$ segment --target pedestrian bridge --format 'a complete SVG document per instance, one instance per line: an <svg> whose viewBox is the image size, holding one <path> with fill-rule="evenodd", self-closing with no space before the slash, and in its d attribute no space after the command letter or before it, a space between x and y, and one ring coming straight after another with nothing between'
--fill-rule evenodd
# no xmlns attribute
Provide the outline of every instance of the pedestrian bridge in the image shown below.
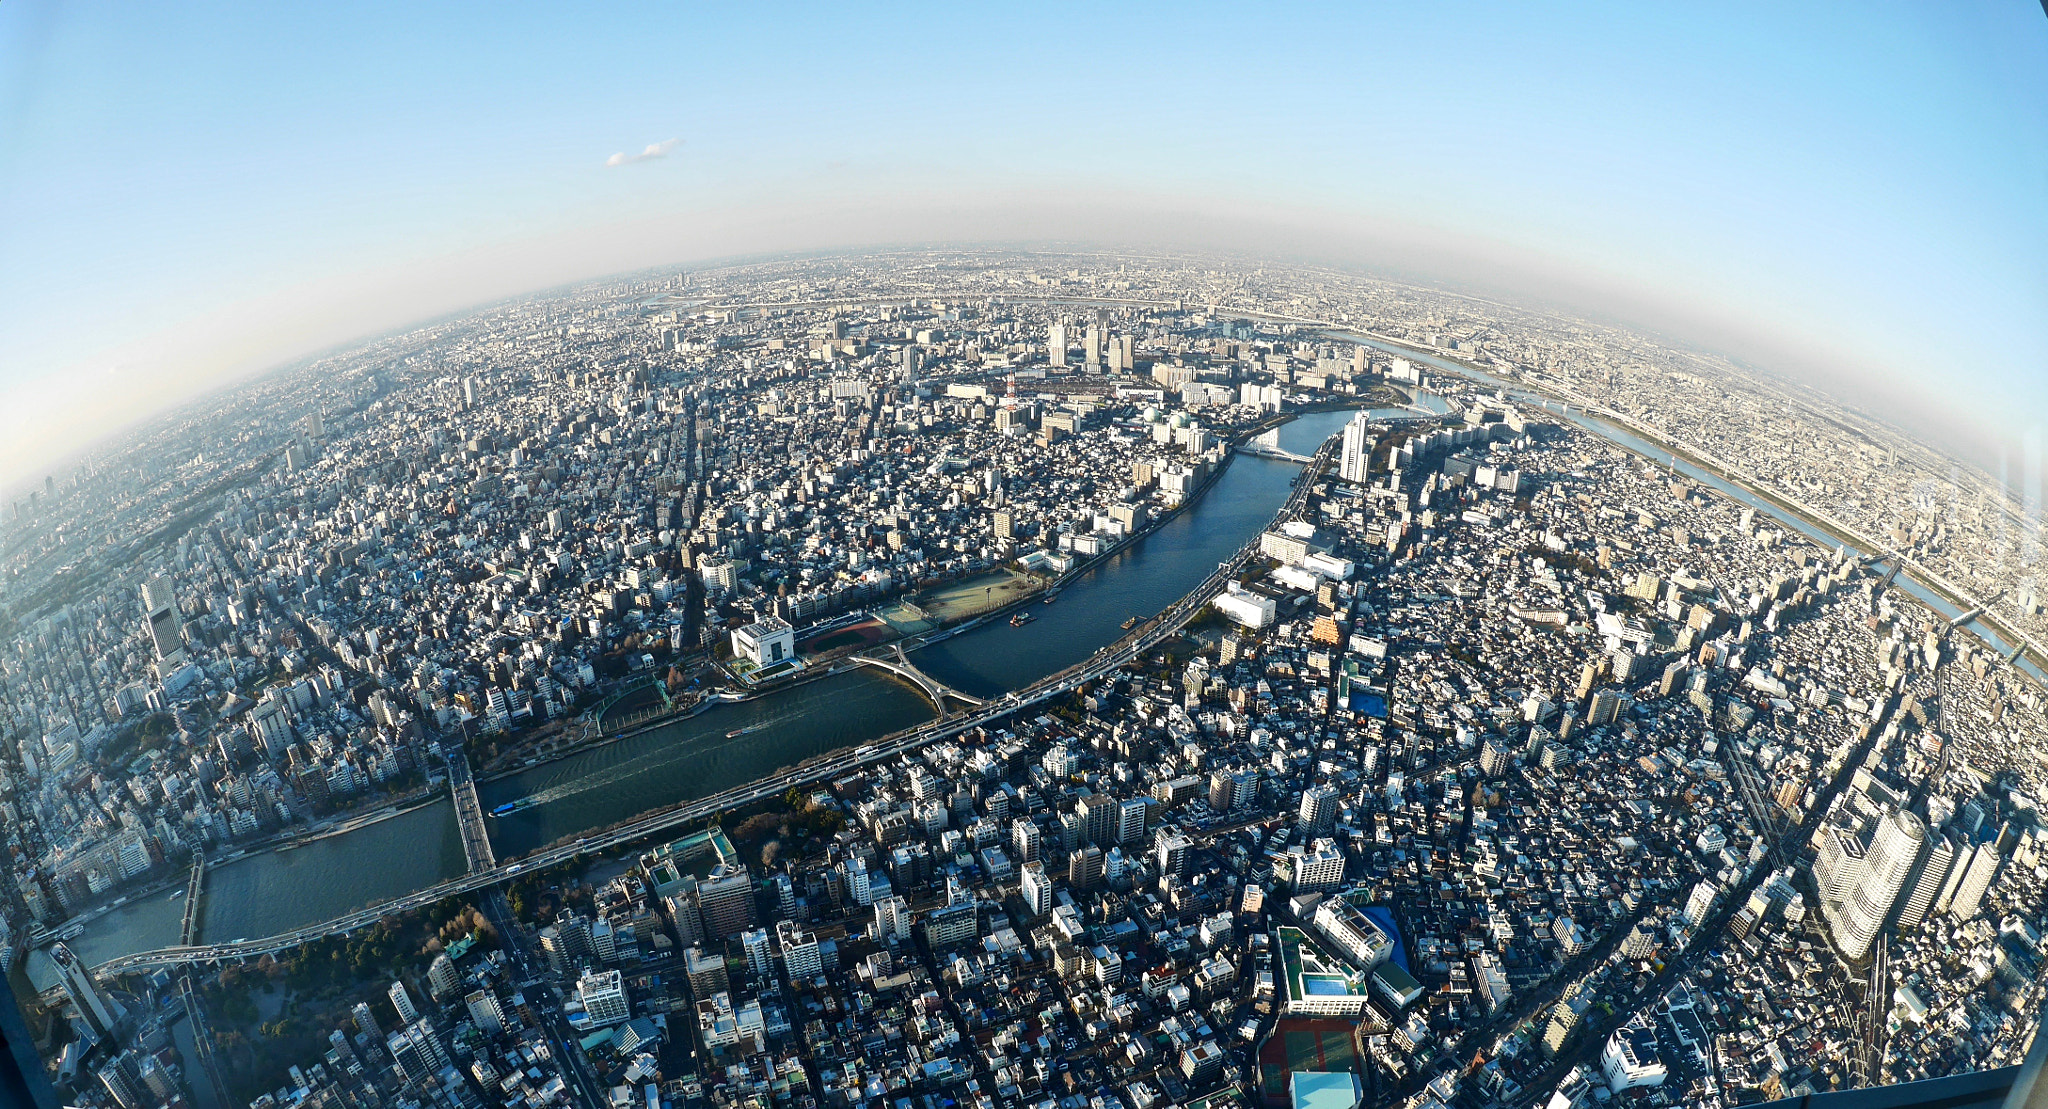
<svg viewBox="0 0 2048 1109"><path fill-rule="evenodd" d="M848 657L851 662L883 670L914 684L933 702L942 716L952 715L953 709L948 703L948 698L968 707L979 707L987 704L985 700L947 687L915 667L908 659L898 643L877 654L856 654Z"/></svg>

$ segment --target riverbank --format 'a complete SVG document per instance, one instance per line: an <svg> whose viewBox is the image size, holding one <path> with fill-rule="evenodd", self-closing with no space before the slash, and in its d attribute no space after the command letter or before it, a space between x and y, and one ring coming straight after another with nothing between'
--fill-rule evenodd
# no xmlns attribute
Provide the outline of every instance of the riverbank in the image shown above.
<svg viewBox="0 0 2048 1109"><path fill-rule="evenodd" d="M931 703L906 683L863 671L813 675L801 686L724 705L725 711L649 724L632 735L478 783L485 811L523 796L539 802L490 823L490 836L501 859L513 859L691 798L708 796L932 722ZM1246 455L1235 459L1197 499L1124 551L1062 580L1059 603L1036 608L1038 619L1017 628L1002 620L971 621L932 635L914 657L919 668L947 687L994 699L1092 657L1098 647L1121 640L1126 615L1166 611L1264 529L1295 486L1300 466ZM459 878L466 864L451 807L438 800L394 819L287 853L264 853L209 872L202 930L213 939L278 934ZM158 899L143 906L132 904L94 925L73 947L93 963L176 942L179 905ZM1345 413L1310 413L1281 434L1282 446L1307 453L1345 424Z"/></svg>

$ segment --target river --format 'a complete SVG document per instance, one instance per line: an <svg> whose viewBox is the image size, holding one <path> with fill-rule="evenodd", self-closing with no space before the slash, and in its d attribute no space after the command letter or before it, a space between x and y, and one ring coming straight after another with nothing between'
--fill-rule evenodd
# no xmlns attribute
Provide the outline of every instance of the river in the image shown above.
<svg viewBox="0 0 2048 1109"><path fill-rule="evenodd" d="M505 859L645 812L743 784L819 754L865 743L933 718L931 705L908 684L872 671L854 670L743 703L733 704L480 785L485 811L517 798L536 797L541 803L490 822L494 848ZM1020 628L998 620L913 653L915 663L938 680L972 695L995 696L1072 664L1122 636L1124 619L1155 614L1185 594L1267 524L1290 491L1297 464L1238 455L1203 497L1164 526L1062 586L1055 604L1030 606L1036 620ZM273 934L396 897L463 873L464 859L451 808L445 800L284 852L266 852L208 869L201 936L216 941ZM70 946L89 963L176 943L183 903L166 893L94 920ZM1308 413L1280 428L1280 447L1305 455L1344 426L1350 411ZM42 952L30 954L29 974L40 988L54 981Z"/></svg>

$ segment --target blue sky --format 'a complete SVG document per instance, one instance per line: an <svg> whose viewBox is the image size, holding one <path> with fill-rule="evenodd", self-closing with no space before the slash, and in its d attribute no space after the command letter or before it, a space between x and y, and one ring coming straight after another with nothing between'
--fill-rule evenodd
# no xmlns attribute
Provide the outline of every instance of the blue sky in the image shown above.
<svg viewBox="0 0 2048 1109"><path fill-rule="evenodd" d="M1741 356L1954 436L2014 439L2048 421L2048 22L2037 3L1874 4L1800 13L1779 5L1347 5L1274 12L1240 6L977 6L56 5L0 3L0 486L34 475L47 458L203 387L336 342L498 296L622 269L738 252L931 240L1067 239L1270 249L1563 302ZM667 156L608 168L608 157L674 139Z"/></svg>

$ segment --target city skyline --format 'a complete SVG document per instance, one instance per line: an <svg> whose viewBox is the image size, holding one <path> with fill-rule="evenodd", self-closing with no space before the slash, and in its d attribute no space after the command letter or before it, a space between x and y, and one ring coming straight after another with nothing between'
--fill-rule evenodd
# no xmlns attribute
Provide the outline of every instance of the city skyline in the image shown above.
<svg viewBox="0 0 2048 1109"><path fill-rule="evenodd" d="M0 975L0 1027L38 1058L0 1072L0 1100L95 1109L1333 1109L1742 1109L1879 1086L1899 1105L2031 1092L2048 1004L2048 15L2048 1L1697 9L1595 0L1252 8L1196 3L598 8L377 0L341 9L206 0L171 8L0 2Z"/></svg>
<svg viewBox="0 0 2048 1109"><path fill-rule="evenodd" d="M480 303L602 275L731 255L896 243L1026 241L1221 248L1357 268L1619 319L1802 381L1946 444L1971 464L2019 473L2048 402L2048 280L2034 246L2048 236L2043 197L2043 23L2027 8L1873 9L1856 24L1780 13L1753 21L1590 7L1556 19L1497 9L1283 17L1247 26L1202 9L1093 15L1060 50L1062 16L905 17L923 36L902 47L887 27L851 16L796 13L770 49L758 26L644 17L559 26L533 11L487 26L458 9L319 24L317 15L212 11L169 18L11 4L0 16L0 45L15 76L0 104L0 193L11 216L0 239L0 409L8 413L0 485L15 490L88 441L208 389L314 352Z"/></svg>
<svg viewBox="0 0 2048 1109"><path fill-rule="evenodd" d="M88 1109L142 1109L211 1092L201 1108L527 1104L600 1109L622 1084L649 1109L866 1104L874 1088L1037 1107L1070 1076L1126 1109L1283 1100L1324 1085L1403 1109L1481 1108L1517 1089L1561 1109L1646 1087L1704 1109L1879 1083L2009 1081L2048 993L2037 972L2048 875L2048 621L2039 524L1996 482L1821 396L1636 332L1327 269L1187 255L970 249L802 257L586 283L404 330L202 399L71 478L10 502L0 541L0 779L12 865L0 870L0 964L28 1021L67 1029L42 1049L52 1082ZM1299 1070L1285 1046L1334 1026L1327 1065ZM1100 1053L1112 1028L1152 1050Z"/></svg>

